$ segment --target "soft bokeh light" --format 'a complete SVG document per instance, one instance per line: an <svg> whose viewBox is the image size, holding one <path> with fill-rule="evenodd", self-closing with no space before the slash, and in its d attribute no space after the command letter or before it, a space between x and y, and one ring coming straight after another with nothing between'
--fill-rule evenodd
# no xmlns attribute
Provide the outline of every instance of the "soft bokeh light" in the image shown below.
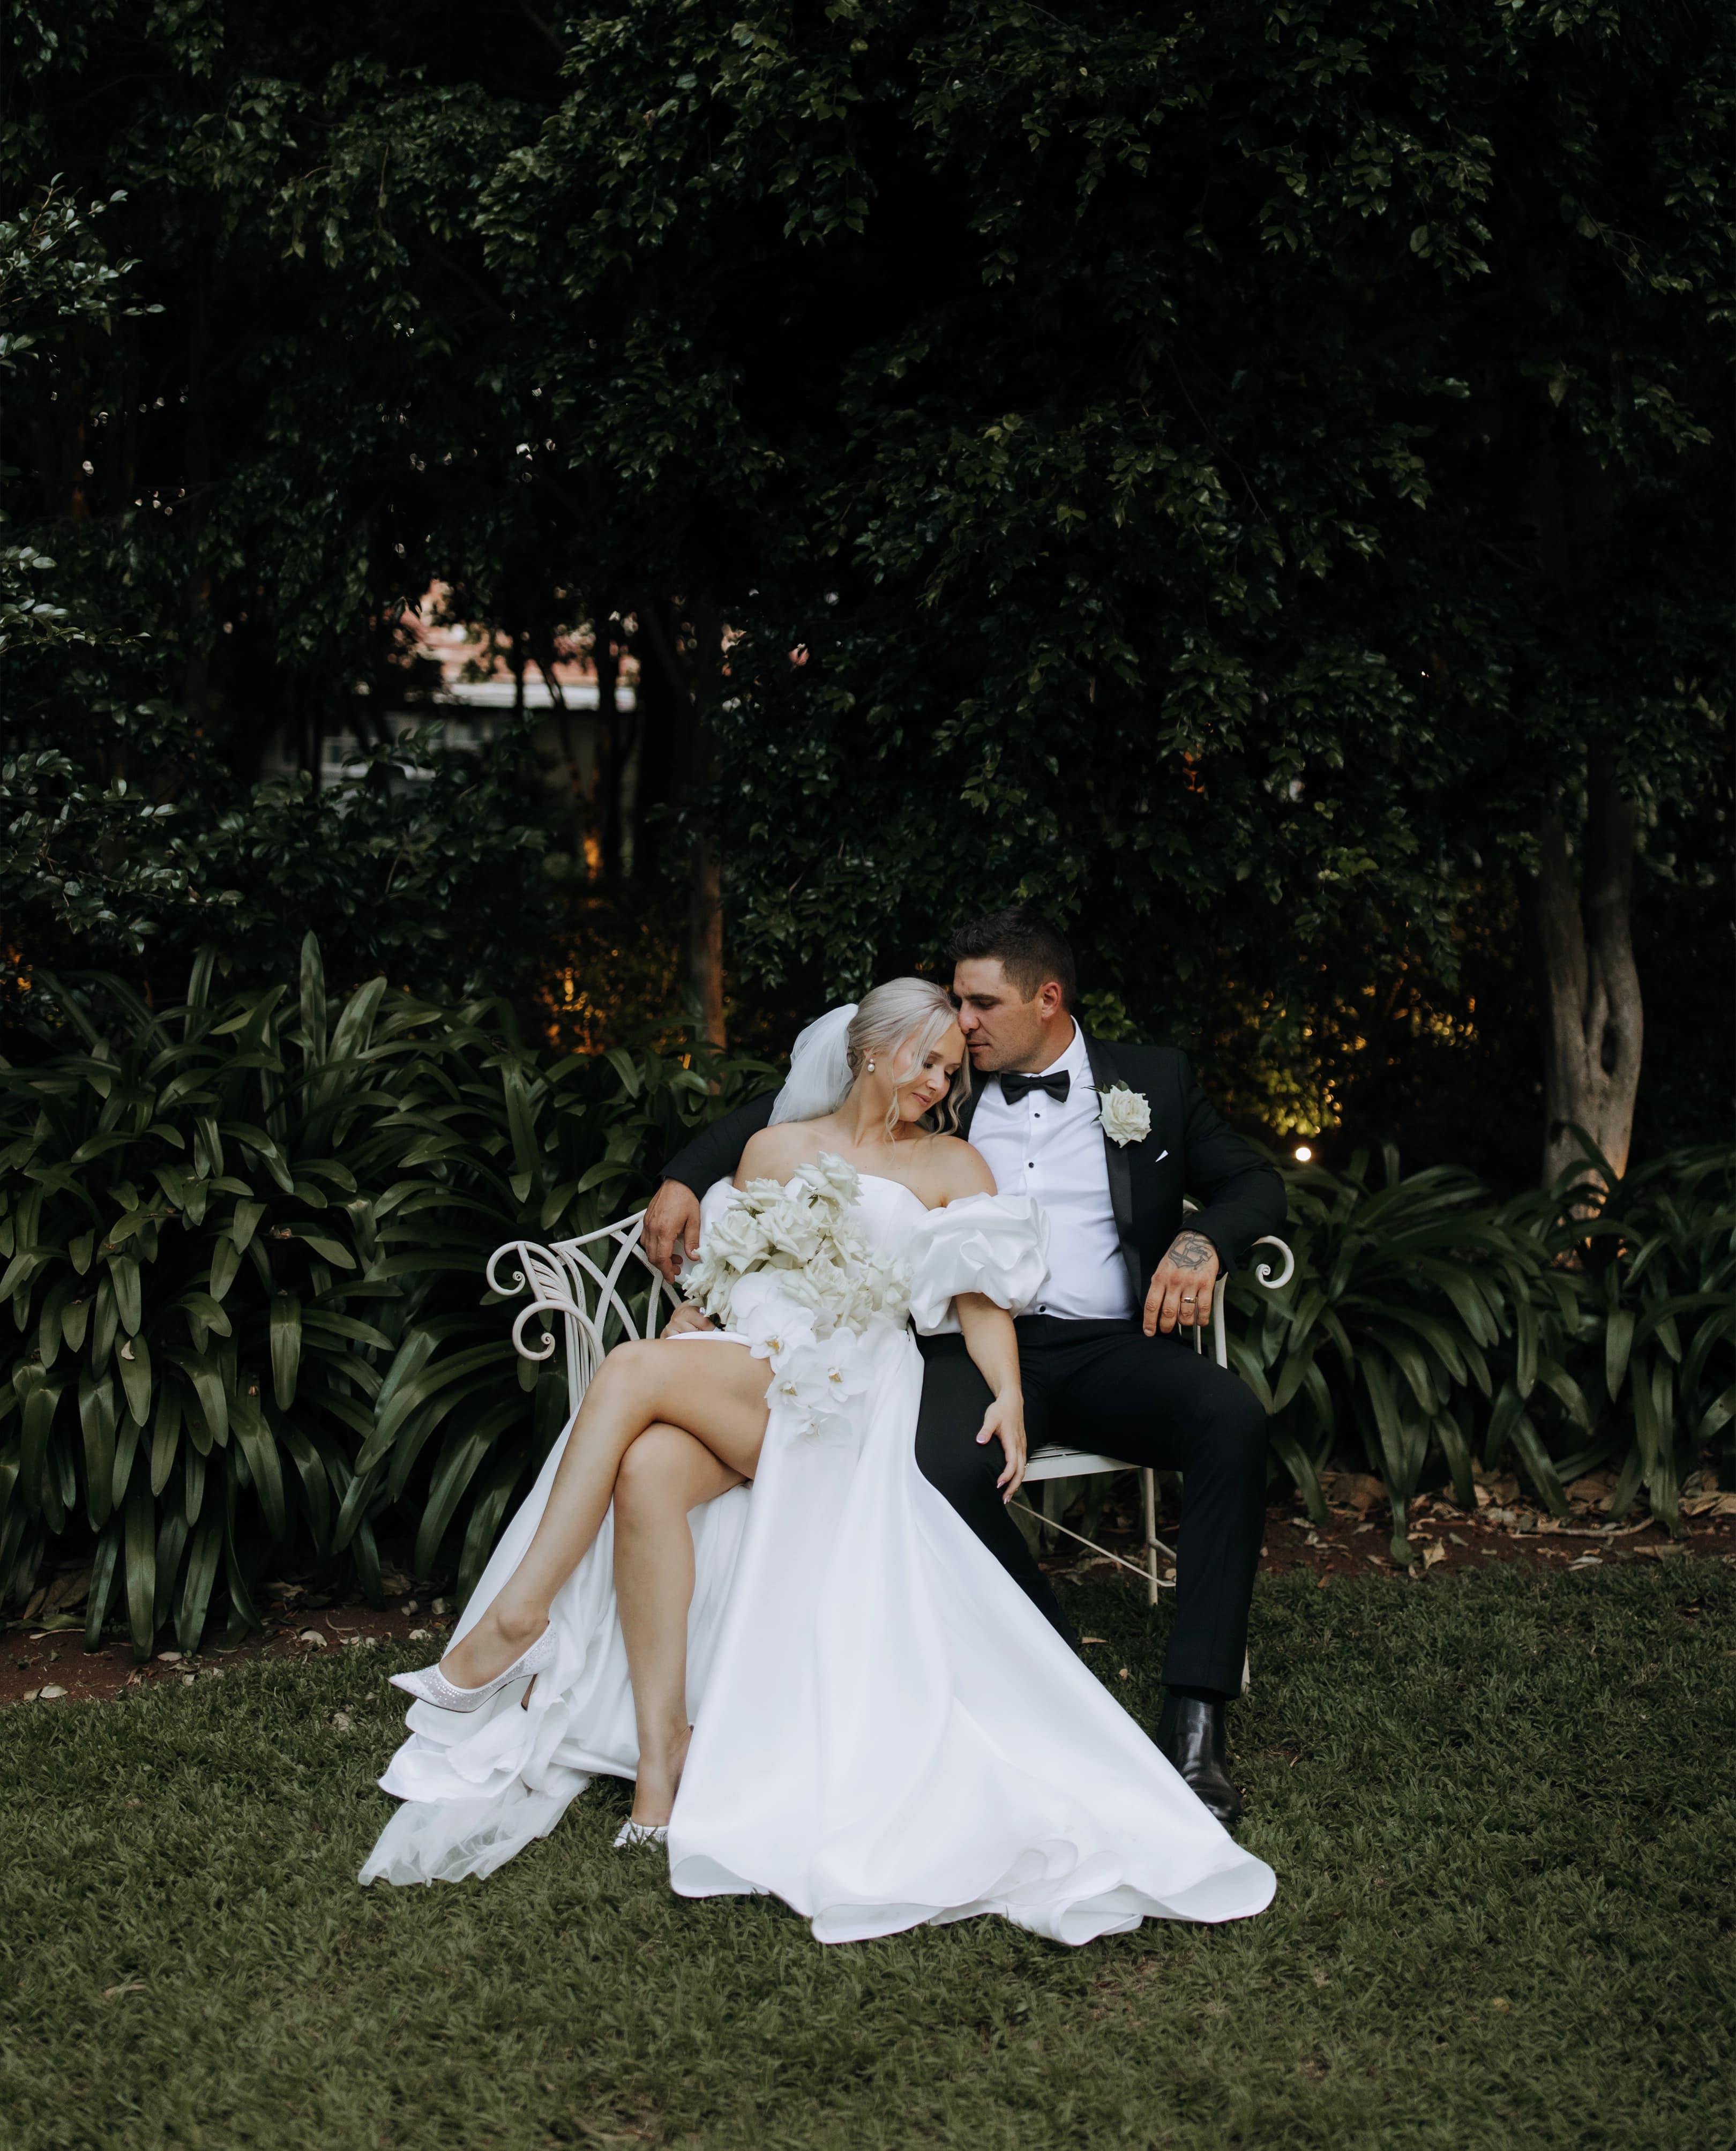
<svg viewBox="0 0 1736 2151"><path fill-rule="evenodd" d="M1293 1153L1296 1161L1304 1164L1311 1161L1313 1153L1309 1145L1297 1145Z"/></svg>

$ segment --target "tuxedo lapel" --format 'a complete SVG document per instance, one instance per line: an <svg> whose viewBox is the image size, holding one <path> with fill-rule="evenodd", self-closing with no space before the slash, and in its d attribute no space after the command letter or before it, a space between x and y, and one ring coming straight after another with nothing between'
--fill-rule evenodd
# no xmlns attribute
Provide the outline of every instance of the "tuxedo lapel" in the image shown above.
<svg viewBox="0 0 1736 2151"><path fill-rule="evenodd" d="M1112 1142L1106 1133L1103 1139L1112 1211L1123 1257L1131 1282L1136 1308L1143 1301L1145 1285L1134 1230L1131 1163L1126 1146ZM1085 1043L1094 1084L1100 1093L1111 1087L1121 1076L1106 1044L1086 1034Z"/></svg>

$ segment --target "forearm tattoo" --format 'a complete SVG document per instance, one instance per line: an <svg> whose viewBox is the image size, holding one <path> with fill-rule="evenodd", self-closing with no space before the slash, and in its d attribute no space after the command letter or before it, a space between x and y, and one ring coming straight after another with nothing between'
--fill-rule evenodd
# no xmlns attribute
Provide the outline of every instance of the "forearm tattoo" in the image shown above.
<svg viewBox="0 0 1736 2151"><path fill-rule="evenodd" d="M1169 1248L1166 1258L1180 1269L1189 1271L1199 1270L1217 1260L1217 1249L1205 1235L1197 1232L1185 1230L1178 1234Z"/></svg>

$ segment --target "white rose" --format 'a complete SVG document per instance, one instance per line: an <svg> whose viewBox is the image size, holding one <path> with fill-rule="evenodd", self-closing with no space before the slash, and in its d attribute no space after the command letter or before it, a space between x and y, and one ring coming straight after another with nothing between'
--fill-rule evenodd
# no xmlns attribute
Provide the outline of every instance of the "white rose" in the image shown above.
<svg viewBox="0 0 1736 2151"><path fill-rule="evenodd" d="M1121 1084L1100 1092L1100 1120L1106 1136L1119 1146L1144 1140L1151 1131L1151 1111L1147 1096Z"/></svg>
<svg viewBox="0 0 1736 2151"><path fill-rule="evenodd" d="M860 1180L853 1167L834 1153L822 1153L817 1160L807 1162L798 1168L794 1178L817 1197L830 1205L853 1206L860 1196Z"/></svg>
<svg viewBox="0 0 1736 2151"><path fill-rule="evenodd" d="M741 1207L732 1207L718 1217L704 1236L701 1254L714 1265L722 1265L738 1272L743 1270L764 1251L765 1234L762 1221Z"/></svg>
<svg viewBox="0 0 1736 2151"><path fill-rule="evenodd" d="M822 1223L812 1212L794 1205L785 1205L775 1211L768 1211L762 1220L767 1249L790 1257L797 1265L812 1262L820 1252L822 1241Z"/></svg>

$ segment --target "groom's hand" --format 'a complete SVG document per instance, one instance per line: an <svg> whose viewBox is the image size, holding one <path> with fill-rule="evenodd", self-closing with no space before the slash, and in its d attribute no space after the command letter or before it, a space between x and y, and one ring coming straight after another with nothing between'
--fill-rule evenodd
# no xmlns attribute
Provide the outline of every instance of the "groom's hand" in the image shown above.
<svg viewBox="0 0 1736 2151"><path fill-rule="evenodd" d="M677 1265L684 1255L688 1260L697 1255L700 1237L701 1207L698 1197L681 1182L667 1179L662 1182L645 1211L640 1243L648 1259L671 1283L676 1281Z"/></svg>
<svg viewBox="0 0 1736 2151"><path fill-rule="evenodd" d="M1202 1232L1185 1229L1177 1234L1153 1274L1143 1308L1143 1330L1149 1338L1160 1330L1167 1336L1177 1328L1203 1328L1210 1322L1219 1266L1218 1252Z"/></svg>

